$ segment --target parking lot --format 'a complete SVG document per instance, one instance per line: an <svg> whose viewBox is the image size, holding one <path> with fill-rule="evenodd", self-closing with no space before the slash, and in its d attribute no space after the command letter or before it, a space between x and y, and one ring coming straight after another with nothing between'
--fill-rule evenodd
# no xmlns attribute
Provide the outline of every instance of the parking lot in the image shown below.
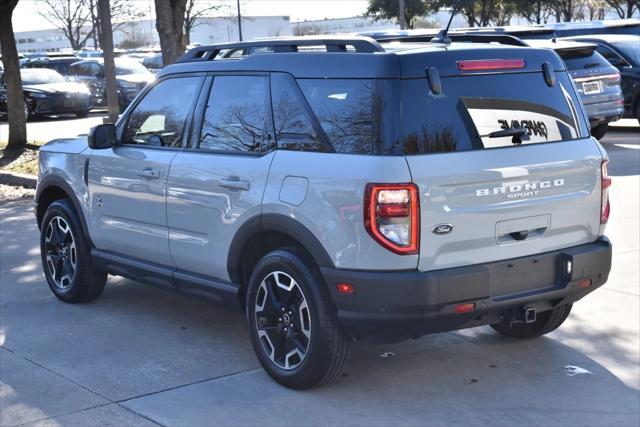
<svg viewBox="0 0 640 427"><path fill-rule="evenodd" d="M635 121L624 120L602 140L610 156L612 213L607 232L613 243L613 268L607 284L575 305L570 318L560 329L545 337L525 342L502 338L486 327L428 336L399 344L379 346L356 345L342 378L323 387L301 393L286 389L272 381L259 365L251 347L243 315L118 277L111 277L102 297L90 304L72 305L61 303L50 293L41 270L37 230L30 201L3 203L0 208L0 425L225 425L426 425L593 425L638 426L640 422L640 129ZM86 119L41 121L30 124L30 139L45 140L82 133L102 119L97 115ZM5 132L6 123L0 123L0 132Z"/></svg>

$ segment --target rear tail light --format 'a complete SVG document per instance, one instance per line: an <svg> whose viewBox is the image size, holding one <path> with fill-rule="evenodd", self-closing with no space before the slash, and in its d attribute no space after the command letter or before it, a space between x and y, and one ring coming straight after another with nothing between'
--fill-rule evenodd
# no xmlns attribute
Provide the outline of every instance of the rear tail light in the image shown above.
<svg viewBox="0 0 640 427"><path fill-rule="evenodd" d="M496 70L507 69L521 69L525 67L525 63L524 59L488 59L484 60L469 60L457 61L457 66L459 70L464 71Z"/></svg>
<svg viewBox="0 0 640 427"><path fill-rule="evenodd" d="M417 254L419 249L419 199L418 190L416 184L368 184L365 189L364 216L365 227L369 234L380 244L386 248L398 254Z"/></svg>
<svg viewBox="0 0 640 427"><path fill-rule="evenodd" d="M603 160L601 164L601 210L600 223L605 225L608 221L610 213L609 188L611 186L612 182L611 178L608 175L608 160Z"/></svg>

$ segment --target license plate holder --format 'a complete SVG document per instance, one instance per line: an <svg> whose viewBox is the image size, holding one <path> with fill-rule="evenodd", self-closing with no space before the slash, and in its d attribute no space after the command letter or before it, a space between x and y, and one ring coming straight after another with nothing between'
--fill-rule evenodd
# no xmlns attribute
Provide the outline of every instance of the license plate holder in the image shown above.
<svg viewBox="0 0 640 427"><path fill-rule="evenodd" d="M507 261L493 266L492 270L491 297L499 299L508 298L522 293L533 292L554 287L558 284L559 270L559 260L558 256L542 256L538 257L527 257L523 259Z"/></svg>
<svg viewBox="0 0 640 427"><path fill-rule="evenodd" d="M586 95L593 94L597 94L602 92L602 88L600 82L601 81L592 81L590 82L586 82L582 83L583 93Z"/></svg>

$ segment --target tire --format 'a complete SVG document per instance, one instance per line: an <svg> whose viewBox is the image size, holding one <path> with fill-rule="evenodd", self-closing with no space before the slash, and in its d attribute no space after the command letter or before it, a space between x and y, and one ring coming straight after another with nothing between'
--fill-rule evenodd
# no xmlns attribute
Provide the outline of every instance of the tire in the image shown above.
<svg viewBox="0 0 640 427"><path fill-rule="evenodd" d="M90 254L90 246L87 238L83 233L79 218L69 200L63 199L54 202L48 207L42 220L40 242L42 263L48 285L55 296L65 302L72 303L89 302L99 297L105 286L107 275L106 271L97 268L93 264Z"/></svg>
<svg viewBox="0 0 640 427"><path fill-rule="evenodd" d="M607 132L608 130L608 123L604 123L606 124L602 124L598 125L591 129L591 135L597 139L599 140L603 138Z"/></svg>
<svg viewBox="0 0 640 427"><path fill-rule="evenodd" d="M28 121L31 116L31 115L28 102L26 98L24 100L24 109L25 121Z"/></svg>
<svg viewBox="0 0 640 427"><path fill-rule="evenodd" d="M252 345L261 365L276 382L293 389L307 389L330 381L340 374L349 356L350 350L350 341L340 328L336 316L336 312L323 280L314 264L295 248L285 248L270 252L257 263L249 282L246 303L246 311Z"/></svg>
<svg viewBox="0 0 640 427"><path fill-rule="evenodd" d="M550 333L559 327L568 317L572 308L572 304L567 304L545 312L538 314L536 321L532 323L519 323L509 326L503 322L490 325L493 329L502 334L510 337L522 339L528 339L538 337Z"/></svg>
<svg viewBox="0 0 640 427"><path fill-rule="evenodd" d="M76 112L75 115L76 116L79 118L84 118L88 116L89 112L89 110L84 111Z"/></svg>

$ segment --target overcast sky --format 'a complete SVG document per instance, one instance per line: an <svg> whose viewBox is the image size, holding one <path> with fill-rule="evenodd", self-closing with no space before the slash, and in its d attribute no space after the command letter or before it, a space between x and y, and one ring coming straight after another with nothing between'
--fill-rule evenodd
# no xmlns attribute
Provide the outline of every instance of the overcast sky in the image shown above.
<svg viewBox="0 0 640 427"><path fill-rule="evenodd" d="M359 15L366 11L368 0L241 0L242 14L253 15L285 15L290 16L292 20L317 19L347 17ZM51 24L37 13L43 7L40 0L20 0L14 12L13 19L14 32L52 28ZM153 0L129 0L137 2L140 8L153 14ZM221 0L219 1L235 8L236 0ZM211 0L203 0L207 2Z"/></svg>

